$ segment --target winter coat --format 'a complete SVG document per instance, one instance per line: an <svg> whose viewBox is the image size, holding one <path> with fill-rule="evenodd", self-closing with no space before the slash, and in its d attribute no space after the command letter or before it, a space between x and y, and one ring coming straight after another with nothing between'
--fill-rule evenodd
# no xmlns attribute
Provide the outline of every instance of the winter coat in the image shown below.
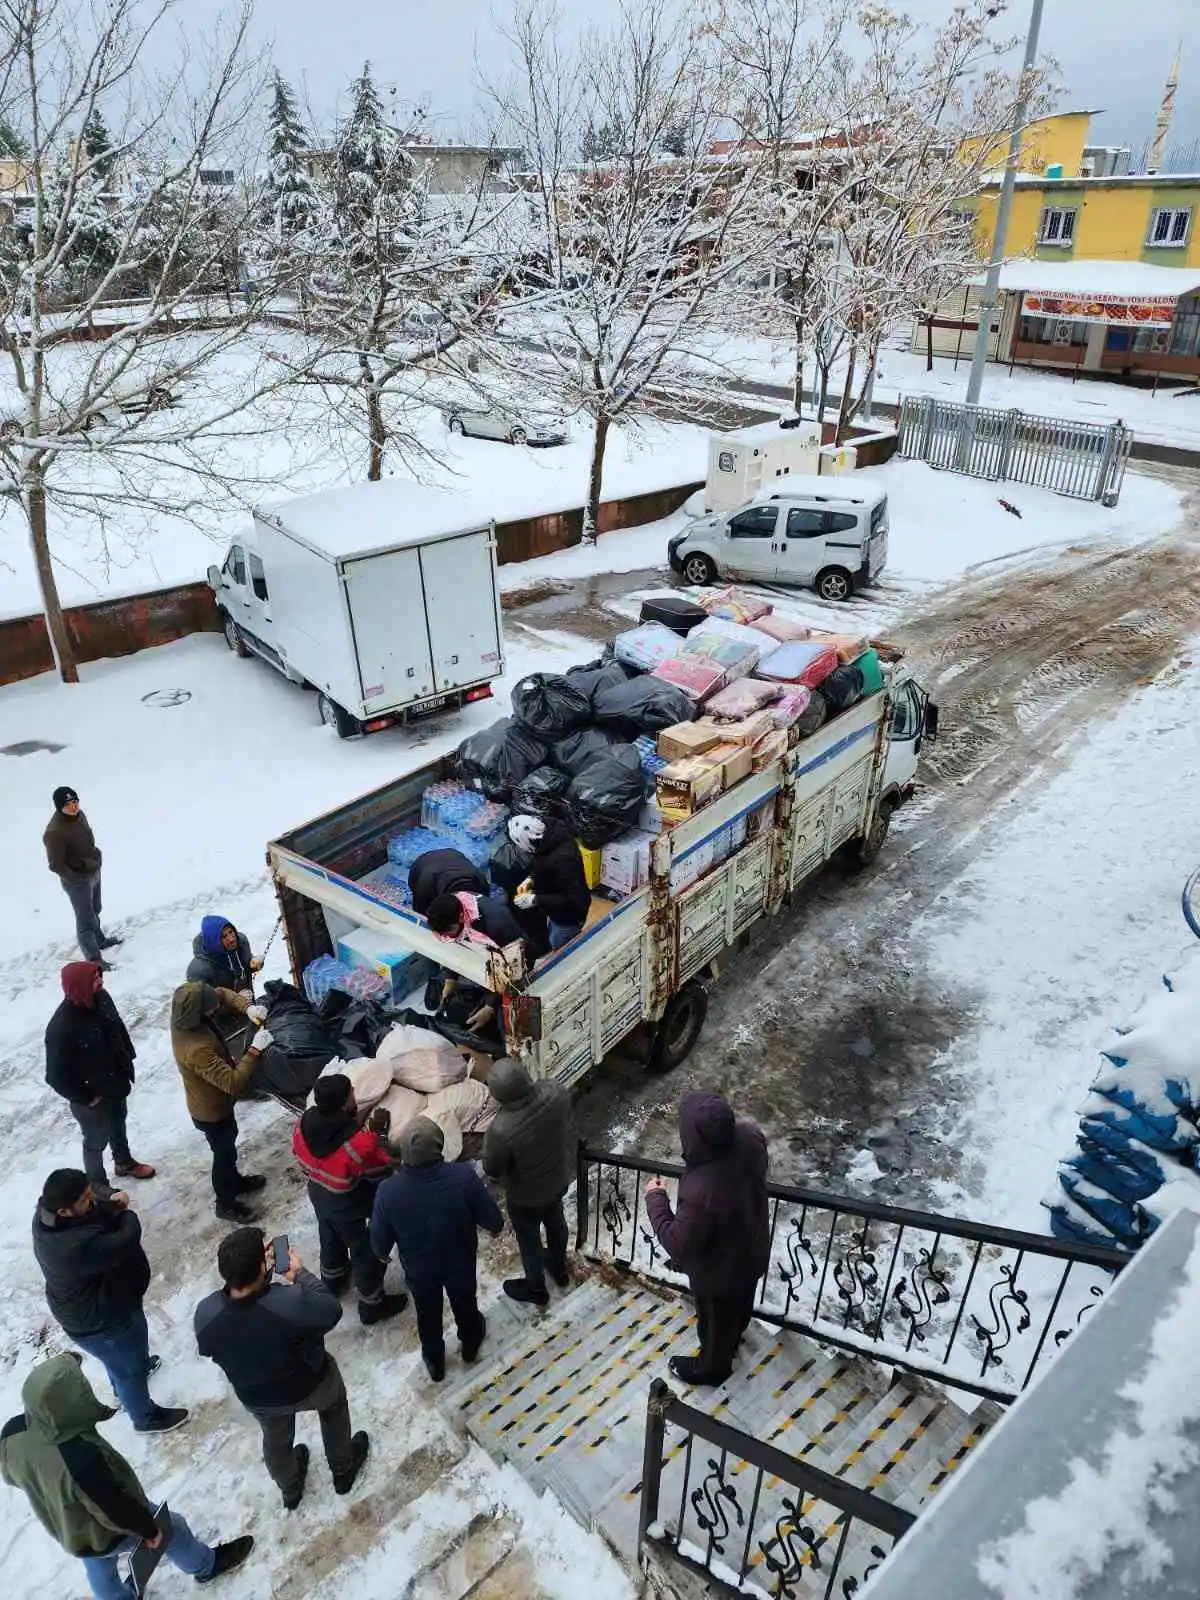
<svg viewBox="0 0 1200 1600"><path fill-rule="evenodd" d="M223 1005L244 1014L249 1003L234 991L187 982L174 992L171 1010L171 1041L176 1063L184 1084L188 1114L196 1121L206 1123L222 1122L232 1115L235 1101L247 1091L257 1060L257 1054L247 1051L237 1064L211 1016L205 1017L205 996L216 995Z"/></svg>
<svg viewBox="0 0 1200 1600"><path fill-rule="evenodd" d="M702 1092L685 1095L680 1105L679 1124L685 1171L679 1182L675 1213L664 1191L651 1191L646 1198L650 1224L672 1263L689 1277L694 1292L711 1295L736 1294L754 1285L769 1265L769 1231L766 1177L768 1158L765 1136L755 1124L737 1119L722 1096Z"/></svg>
<svg viewBox="0 0 1200 1600"><path fill-rule="evenodd" d="M591 904L591 896L580 851L575 839L565 825L556 819L550 819L534 853L531 875L537 908L551 921L563 927L573 927L585 923Z"/></svg>
<svg viewBox="0 0 1200 1600"><path fill-rule="evenodd" d="M82 809L73 817L57 810L44 831L43 838L49 869L60 877L64 883L78 885L87 881L101 870L102 856Z"/></svg>
<svg viewBox="0 0 1200 1600"><path fill-rule="evenodd" d="M48 1309L67 1334L73 1337L102 1333L123 1326L140 1307L150 1281L150 1267L141 1242L141 1225L135 1212L98 1199L84 1218L64 1218L38 1205L32 1224L34 1253L43 1274Z"/></svg>
<svg viewBox="0 0 1200 1600"><path fill-rule="evenodd" d="M547 1206L561 1197L574 1177L575 1149L572 1107L569 1094L561 1085L549 1081L531 1082L525 1068L509 1057L493 1063L488 1079L488 1090L501 1107L485 1136L482 1155L484 1172L502 1185L509 1203L521 1206Z"/></svg>
<svg viewBox="0 0 1200 1600"><path fill-rule="evenodd" d="M101 1404L85 1378L77 1354L62 1353L33 1367L22 1387L23 1413L11 1418L0 1432L0 1479L24 1493L40 1523L65 1551L77 1557L108 1553L130 1533L152 1539L157 1531L152 1508L131 1465L96 1432L96 1424L117 1415L115 1409Z"/></svg>
<svg viewBox="0 0 1200 1600"><path fill-rule="evenodd" d="M446 1163L440 1158L419 1166L406 1165L378 1187L370 1230L372 1247L379 1258L384 1260L395 1246L409 1283L438 1284L475 1281L478 1227L498 1236L503 1228L503 1217L472 1164Z"/></svg>
<svg viewBox="0 0 1200 1600"><path fill-rule="evenodd" d="M308 1182L308 1194L318 1219L370 1219L378 1183L392 1172L392 1163L380 1138L344 1112L328 1112L313 1106L305 1112L293 1130L293 1152Z"/></svg>
<svg viewBox="0 0 1200 1600"><path fill-rule="evenodd" d="M487 895L489 887L486 877L457 849L449 848L427 852L416 859L409 871L409 884L414 911L424 916L434 899L443 894L452 894L462 891L483 897Z"/></svg>
<svg viewBox="0 0 1200 1600"><path fill-rule="evenodd" d="M342 1317L342 1307L336 1296L306 1269L301 1268L291 1285L269 1278L260 1290L234 1301L226 1288L215 1292L200 1302L193 1319L199 1354L213 1360L225 1373L239 1399L248 1407L291 1406L304 1401L324 1378L329 1364L324 1339Z"/></svg>
<svg viewBox="0 0 1200 1600"><path fill-rule="evenodd" d="M193 955L185 974L186 981L206 983L215 988L224 988L236 991L253 990L253 974L250 966L252 955L248 939L238 932L236 950L226 951L220 939L224 928L232 925L223 917L207 916L202 919L201 931L193 941Z"/></svg>
<svg viewBox="0 0 1200 1600"><path fill-rule="evenodd" d="M499 899L485 896L477 899L477 914L473 923L474 928L483 932L499 949L522 939L521 929L514 916L512 908Z"/></svg>
<svg viewBox="0 0 1200 1600"><path fill-rule="evenodd" d="M105 989L94 990L95 962L70 963L63 972L64 989L69 983L76 998L65 997L48 1024L45 1036L47 1084L65 1099L86 1104L97 1098L122 1098L128 1095L134 1081L135 1048L111 997Z"/></svg>

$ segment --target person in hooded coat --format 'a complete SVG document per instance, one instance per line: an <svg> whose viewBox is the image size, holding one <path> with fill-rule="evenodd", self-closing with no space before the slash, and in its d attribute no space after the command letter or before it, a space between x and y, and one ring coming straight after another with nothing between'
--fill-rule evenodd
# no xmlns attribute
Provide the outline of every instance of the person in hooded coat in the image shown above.
<svg viewBox="0 0 1200 1600"><path fill-rule="evenodd" d="M0 1480L24 1494L45 1531L69 1554L82 1561L95 1600L127 1600L134 1592L118 1570L118 1561L142 1541L156 1548L164 1539L152 1505L131 1465L97 1432L97 1424L116 1416L115 1409L101 1403L82 1373L78 1356L68 1351L38 1363L27 1376L21 1390L22 1412L8 1420L0 1431ZM254 1539L248 1535L212 1547L197 1538L181 1515L171 1508L164 1555L176 1568L204 1585L239 1567L253 1551Z"/></svg>
<svg viewBox="0 0 1200 1600"><path fill-rule="evenodd" d="M509 819L508 835L517 848L532 851L532 863L527 883L519 888L513 898L514 905L521 913L538 915L545 923L547 948L552 951L562 947L582 931L591 905L591 894L578 844L564 823L555 818L545 819L529 815L519 815Z"/></svg>
<svg viewBox="0 0 1200 1600"><path fill-rule="evenodd" d="M695 1298L700 1349L695 1357L673 1357L669 1364L676 1377L689 1384L722 1384L730 1375L735 1353L752 1315L757 1284L770 1263L767 1181L768 1152L764 1133L752 1122L736 1119L727 1101L717 1093L695 1092L684 1096L679 1109L679 1130L685 1170L679 1181L676 1209L672 1211L664 1181L655 1177L646 1186L647 1213L655 1234L675 1268L687 1274Z"/></svg>
<svg viewBox="0 0 1200 1600"><path fill-rule="evenodd" d="M409 871L409 884L414 912L425 916L434 899L463 892L480 897L487 896L489 888L488 879L459 850L447 848L425 852L414 861Z"/></svg>
<svg viewBox="0 0 1200 1600"><path fill-rule="evenodd" d="M373 1113L366 1126L360 1126L352 1081L343 1074L329 1074L318 1079L313 1090L314 1105L305 1111L293 1131L293 1152L308 1182L308 1194L317 1220L320 1249L320 1275L323 1283L340 1297L353 1275L360 1321L367 1326L400 1313L408 1303L405 1294L384 1295L385 1265L371 1248L369 1228L377 1187L394 1169L383 1139L391 1120L385 1109Z"/></svg>
<svg viewBox="0 0 1200 1600"><path fill-rule="evenodd" d="M132 1157L127 1138L127 1105L134 1078L135 1047L111 997L103 987L103 975L97 962L72 962L62 967L61 980L65 997L48 1024L45 1037L47 1084L67 1101L83 1135L83 1168L99 1199L107 1198L112 1192L104 1164L104 1149L111 1147L117 1176L146 1180L155 1177L155 1168Z"/></svg>
<svg viewBox="0 0 1200 1600"><path fill-rule="evenodd" d="M254 977L263 964L252 956L248 938L224 917L210 915L202 918L201 927L193 942L193 954L185 975L186 981L207 983L212 987L233 990L252 1000Z"/></svg>
<svg viewBox="0 0 1200 1600"><path fill-rule="evenodd" d="M85 814L81 811L78 793L67 785L53 790L54 815L44 830L43 839L49 869L58 876L75 914L77 939L85 959L98 963L103 970L110 970L111 964L104 959L103 950L122 944L121 937L105 935L101 923L101 878L102 856Z"/></svg>
<svg viewBox="0 0 1200 1600"><path fill-rule="evenodd" d="M431 1378L438 1383L445 1377L445 1347L442 1323L443 1292L450 1302L465 1364L476 1361L487 1327L478 1306L476 1268L478 1228L499 1236L503 1229L502 1214L472 1164L444 1162L444 1133L429 1117L417 1116L405 1128L400 1137L402 1168L378 1187L371 1224L371 1242L377 1256L384 1261L396 1247L414 1303L423 1358Z"/></svg>
<svg viewBox="0 0 1200 1600"><path fill-rule="evenodd" d="M548 1303L546 1272L563 1289L570 1283L566 1262L569 1235L562 1199L574 1176L575 1146L571 1101L567 1090L553 1080L532 1083L524 1067L513 1058L504 1058L491 1065L487 1087L500 1108L485 1137L481 1159L485 1173L503 1186L508 1211L519 1246L524 1277L503 1282L504 1293L514 1300L544 1306Z"/></svg>
<svg viewBox="0 0 1200 1600"><path fill-rule="evenodd" d="M171 1007L171 1041L176 1063L184 1085L187 1107L195 1127L204 1135L212 1153L212 1181L218 1218L233 1222L247 1222L252 1214L240 1197L265 1187L265 1177L239 1174L237 1163L237 1126L234 1103L248 1091L259 1055L274 1041L265 1026L266 1010L233 991L192 982L175 989ZM223 1006L246 1015L258 1027L245 1053L236 1063L216 1020L217 1012Z"/></svg>

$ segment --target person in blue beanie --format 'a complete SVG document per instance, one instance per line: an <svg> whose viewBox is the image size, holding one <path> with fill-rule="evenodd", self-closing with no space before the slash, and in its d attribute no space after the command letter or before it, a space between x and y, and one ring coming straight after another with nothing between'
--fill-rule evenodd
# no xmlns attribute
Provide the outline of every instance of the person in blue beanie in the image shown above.
<svg viewBox="0 0 1200 1600"><path fill-rule="evenodd" d="M252 956L248 939L226 918L214 914L202 918L200 933L193 940L193 955L186 972L186 981L207 983L212 987L233 990L253 1000L254 975L260 971L262 962Z"/></svg>

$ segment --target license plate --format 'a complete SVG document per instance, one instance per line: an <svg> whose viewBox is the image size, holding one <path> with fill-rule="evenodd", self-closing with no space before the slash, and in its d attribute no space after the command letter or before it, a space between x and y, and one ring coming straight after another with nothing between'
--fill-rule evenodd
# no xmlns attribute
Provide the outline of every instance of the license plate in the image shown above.
<svg viewBox="0 0 1200 1600"><path fill-rule="evenodd" d="M408 708L408 715L410 719L428 714L438 710L445 706L449 699L449 695L440 695L421 700L414 703Z"/></svg>

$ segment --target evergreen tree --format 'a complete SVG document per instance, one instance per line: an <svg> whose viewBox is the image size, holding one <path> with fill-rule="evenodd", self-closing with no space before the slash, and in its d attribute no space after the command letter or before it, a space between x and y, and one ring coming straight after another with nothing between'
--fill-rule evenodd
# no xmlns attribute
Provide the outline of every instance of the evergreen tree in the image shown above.
<svg viewBox="0 0 1200 1600"><path fill-rule="evenodd" d="M403 165L396 134L385 119L384 108L368 62L351 87L352 104L351 111L340 132L337 147L337 180L339 208L360 223L373 209L381 193L395 185L398 167Z"/></svg>
<svg viewBox="0 0 1200 1600"><path fill-rule="evenodd" d="M24 157L28 152L28 147L26 141L14 128L7 118L0 116L0 158L14 159Z"/></svg>
<svg viewBox="0 0 1200 1600"><path fill-rule="evenodd" d="M111 181L116 158L114 153L111 139L102 115L97 107L93 107L84 123L81 138L84 151L92 164L89 175L98 183L107 184Z"/></svg>
<svg viewBox="0 0 1200 1600"><path fill-rule="evenodd" d="M276 72L274 79L269 120L267 194L269 214L278 238L297 231L310 221L314 210L314 185L304 163L310 142L289 84Z"/></svg>

